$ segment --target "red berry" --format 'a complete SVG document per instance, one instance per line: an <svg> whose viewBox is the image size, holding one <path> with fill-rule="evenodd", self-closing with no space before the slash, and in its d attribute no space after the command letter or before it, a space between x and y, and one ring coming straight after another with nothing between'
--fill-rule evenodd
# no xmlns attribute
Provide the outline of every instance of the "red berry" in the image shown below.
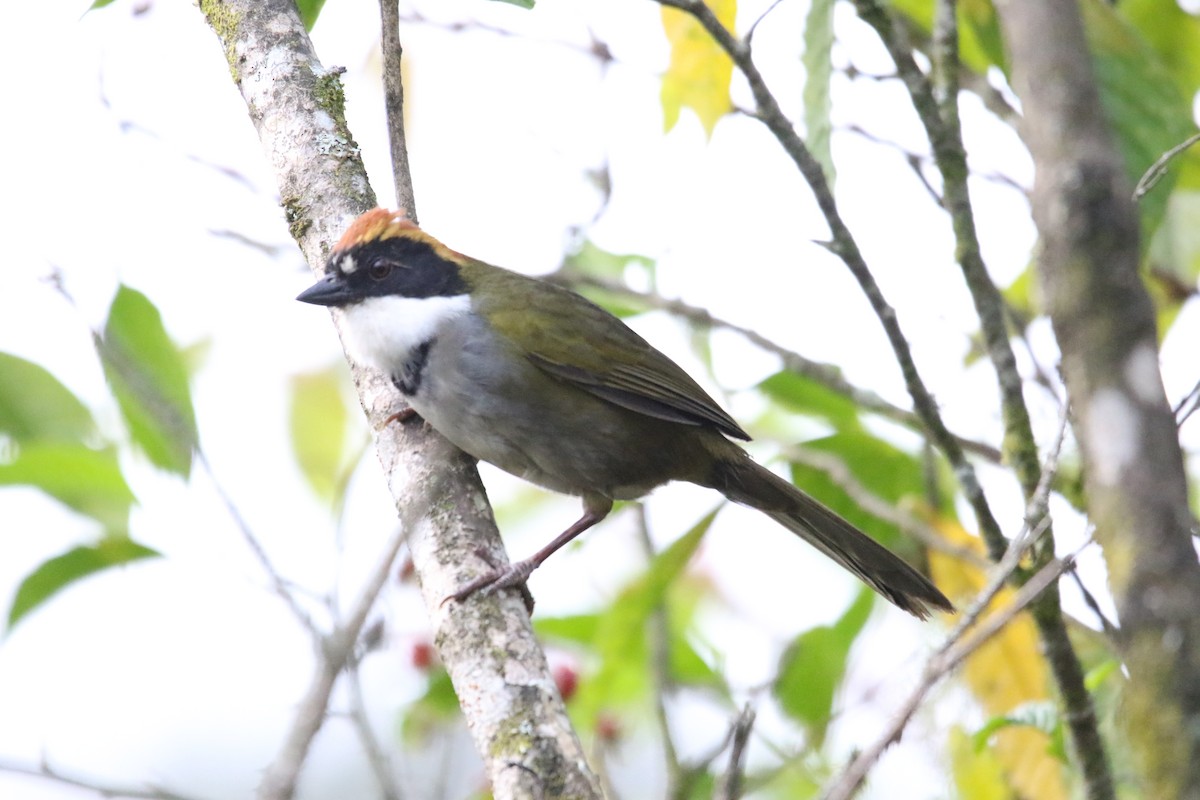
<svg viewBox="0 0 1200 800"><path fill-rule="evenodd" d="M410 662L413 667L420 670L428 670L433 663L436 657L436 652L432 644L427 641L418 641L413 643L410 653Z"/></svg>
<svg viewBox="0 0 1200 800"><path fill-rule="evenodd" d="M574 694L578 686L579 676L577 671L572 665L566 664L559 664L553 668L552 673L556 685L561 696L564 701L569 701Z"/></svg>

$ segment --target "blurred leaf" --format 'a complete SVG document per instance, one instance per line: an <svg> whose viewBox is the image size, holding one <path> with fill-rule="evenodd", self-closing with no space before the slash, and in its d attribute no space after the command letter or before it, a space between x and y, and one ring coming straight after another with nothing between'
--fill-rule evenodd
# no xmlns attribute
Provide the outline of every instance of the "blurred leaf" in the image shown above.
<svg viewBox="0 0 1200 800"><path fill-rule="evenodd" d="M121 285L111 307L103 335L94 337L104 367L105 373L135 442L156 466L185 477L189 476L193 452L199 444L186 367L178 349L168 337L157 309L142 293Z"/></svg>
<svg viewBox="0 0 1200 800"><path fill-rule="evenodd" d="M787 371L783 371L769 377L760 383L757 388L769 398L793 412L826 420L837 430L861 430L857 405L847 397L810 378Z"/></svg>
<svg viewBox="0 0 1200 800"><path fill-rule="evenodd" d="M344 377L344 361L328 368L292 377L289 415L293 453L304 476L315 493L325 501L332 502L340 490L344 461L348 443L350 416L341 388Z"/></svg>
<svg viewBox="0 0 1200 800"><path fill-rule="evenodd" d="M874 605L874 594L863 588L847 611L832 625L816 627L802 633L792 641L782 656L771 691L785 714L802 724L808 732L811 744L819 747L822 743L832 712L834 696L842 682L850 649L864 626Z"/></svg>
<svg viewBox="0 0 1200 800"><path fill-rule="evenodd" d="M583 729L592 731L601 712L614 706L626 704L644 695L648 688L648 650L646 638L647 622L652 612L663 605L668 589L681 574L715 518L719 507L704 517L691 529L653 559L647 570L627 587L606 611L599 614L593 644L601 665L596 674L581 682L573 704Z"/></svg>
<svg viewBox="0 0 1200 800"><path fill-rule="evenodd" d="M1051 700L1049 671L1041 651L1035 625L1027 611L1018 615L967 659L962 671L965 682L986 714L995 717L1002 717L1025 705ZM1054 800L1068 796L1059 761L1053 754L1056 742L1043 732L1030 727L1022 726L996 730L992 751L1018 796ZM935 584L960 607L965 607L986 583L986 576L976 567L940 551L930 550L929 557L931 574ZM970 548L982 554L984 549L980 540L951 520L936 517L930 522L952 544ZM1014 591L1006 587L997 596L981 621L1012 602Z"/></svg>
<svg viewBox="0 0 1200 800"><path fill-rule="evenodd" d="M296 0L297 9L302 22L306 30L311 32L325 3L326 0Z"/></svg>
<svg viewBox="0 0 1200 800"><path fill-rule="evenodd" d="M805 442L803 448L833 455L863 489L893 505L906 500L922 498L925 490L922 464L918 458L865 431L844 431L826 437ZM799 462L791 462L791 476L794 483L850 522L882 543L899 551L912 550L914 546L909 538L900 536L895 526L865 511L827 471Z"/></svg>
<svg viewBox="0 0 1200 800"><path fill-rule="evenodd" d="M1105 110L1116 134L1132 186L1163 153L1186 138L1195 128L1190 100L1181 93L1170 71L1157 53L1117 9L1101 0L1084 0L1080 5ZM1169 196L1177 178L1177 170L1171 170L1155 189L1141 199L1139 206L1143 228L1143 242L1148 243L1164 217Z"/></svg>
<svg viewBox="0 0 1200 800"><path fill-rule="evenodd" d="M563 268L565 272L585 275L624 283L628 269L634 267L643 271L649 279L653 280L656 263L653 259L643 255L614 253L601 248L589 240L585 240L576 251L565 258Z"/></svg>
<svg viewBox="0 0 1200 800"><path fill-rule="evenodd" d="M451 720L456 719L460 713L458 699L449 676L443 666L437 666L430 669L426 690L423 695L410 704L401 718L401 737L408 742L426 743L431 734Z"/></svg>
<svg viewBox="0 0 1200 800"><path fill-rule="evenodd" d="M670 131L678 121L682 108L691 108L697 115L710 139L717 120L733 109L730 93L733 63L720 47L691 15L677 9L664 6L662 10L662 23L670 48L670 62L662 81L661 99L664 115L664 131ZM736 0L707 0L707 4L720 22L732 32L734 26L737 8Z"/></svg>
<svg viewBox="0 0 1200 800"><path fill-rule="evenodd" d="M39 365L8 353L0 353L0 432L7 434L18 442L45 440L80 442L95 432L95 424L91 413L78 398L49 372Z"/></svg>
<svg viewBox="0 0 1200 800"><path fill-rule="evenodd" d="M108 6L116 0L94 0L88 10L94 10L102 8Z"/></svg>
<svg viewBox="0 0 1200 800"><path fill-rule="evenodd" d="M1200 18L1185 11L1175 0L1121 0L1118 9L1155 51L1173 77L1181 95L1192 96L1200 85Z"/></svg>
<svg viewBox="0 0 1200 800"><path fill-rule="evenodd" d="M527 9L532 9L535 5L535 0L497 0L495 1L518 6Z"/></svg>
<svg viewBox="0 0 1200 800"><path fill-rule="evenodd" d="M20 445L12 459L0 464L0 485L28 485L38 488L74 510L98 521L113 535L127 531L129 510L135 499L122 474L115 452L111 450L96 450L77 444L53 442L34 442Z"/></svg>
<svg viewBox="0 0 1200 800"><path fill-rule="evenodd" d="M950 730L949 743L951 771L958 796L972 800L1015 800L1015 794L1006 782L1003 768L993 752L987 749L981 750L973 745L971 738L960 728L956 727Z"/></svg>
<svg viewBox="0 0 1200 800"><path fill-rule="evenodd" d="M594 641L599 624L599 615L592 614L574 616L539 618L533 620L534 629L540 637L564 641L582 645L589 645Z"/></svg>
<svg viewBox="0 0 1200 800"><path fill-rule="evenodd" d="M804 118L807 146L822 167L831 190L835 186L836 172L831 152L831 136L832 132L831 111L832 49L835 38L833 25L835 0L812 0L805 23L803 62L805 77L803 92Z"/></svg>
<svg viewBox="0 0 1200 800"><path fill-rule="evenodd" d="M151 557L159 557L159 553L124 536L107 536L94 545L77 546L68 551L45 562L28 575L19 585L9 612L8 623L10 630L32 611L69 585L103 570Z"/></svg>
<svg viewBox="0 0 1200 800"><path fill-rule="evenodd" d="M1022 271L1002 292L1003 298L1008 306L1018 318L1020 327L1024 329L1033 318L1037 316L1039 305L1034 264L1027 264Z"/></svg>

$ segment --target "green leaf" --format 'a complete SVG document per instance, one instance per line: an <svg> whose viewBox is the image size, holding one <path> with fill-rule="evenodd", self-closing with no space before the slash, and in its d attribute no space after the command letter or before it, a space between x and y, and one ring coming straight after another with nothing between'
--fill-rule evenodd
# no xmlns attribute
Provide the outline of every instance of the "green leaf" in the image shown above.
<svg viewBox="0 0 1200 800"><path fill-rule="evenodd" d="M302 22L306 30L311 32L325 3L325 0L296 0L297 9Z"/></svg>
<svg viewBox="0 0 1200 800"><path fill-rule="evenodd" d="M431 669L426 690L422 696L409 705L401 719L401 735L406 742L426 743L430 736L449 721L457 718L460 712L457 696L449 676L443 667L438 666Z"/></svg>
<svg viewBox="0 0 1200 800"><path fill-rule="evenodd" d="M1189 13L1173 0L1121 0L1119 7L1121 13L1155 51L1174 78L1177 86L1183 95L1192 95L1200 84L1200 17Z"/></svg>
<svg viewBox="0 0 1200 800"><path fill-rule="evenodd" d="M594 641L599 625L599 615L593 614L587 614L562 617L537 618L533 621L534 629L540 637L558 640L581 645L589 645Z"/></svg>
<svg viewBox="0 0 1200 800"><path fill-rule="evenodd" d="M668 589L682 573L715 518L719 507L704 517L691 529L653 559L647 570L626 588L597 621L593 646L601 662L598 672L581 683L573 706L582 721L581 727L591 731L601 711L613 706L626 704L644 695L648 688L648 651L646 637L647 621L654 610L663 606Z"/></svg>
<svg viewBox="0 0 1200 800"><path fill-rule="evenodd" d="M77 546L60 555L50 559L39 566L22 581L17 590L8 617L8 625L10 630L31 612L59 592L78 581L109 568L160 555L157 551L140 544L124 536L107 536L94 545Z"/></svg>
<svg viewBox="0 0 1200 800"><path fill-rule="evenodd" d="M535 0L496 0L496 1L517 6L526 9L532 9L535 5Z"/></svg>
<svg viewBox="0 0 1200 800"><path fill-rule="evenodd" d="M835 37L833 24L835 0L812 0L805 23L803 63L805 70L805 81L803 91L804 121L808 148L821 165L831 190L836 182L836 172L831 153L831 136L832 132L831 111L832 49Z"/></svg>
<svg viewBox="0 0 1200 800"><path fill-rule="evenodd" d="M813 628L799 635L784 651L772 690L783 711L806 728L813 744L820 745L831 717L834 697L843 679L850 649L865 624L874 605L874 594L863 588L845 613L832 625Z"/></svg>
<svg viewBox="0 0 1200 800"><path fill-rule="evenodd" d="M95 0L88 9L89 11L99 9L107 6L113 3L116 0Z"/></svg>
<svg viewBox="0 0 1200 800"><path fill-rule="evenodd" d="M91 413L78 398L49 372L39 365L8 353L0 353L0 432L7 434L18 442L46 440L79 442L95 433L95 424Z"/></svg>
<svg viewBox="0 0 1200 800"><path fill-rule="evenodd" d="M849 398L807 377L792 372L784 371L768 377L756 387L769 398L792 412L825 420L838 430L859 430L861 426L858 414L858 406Z"/></svg>
<svg viewBox="0 0 1200 800"><path fill-rule="evenodd" d="M293 452L304 476L316 494L326 501L334 500L342 484L343 465L348 445L350 416L341 388L344 378L344 361L332 367L291 377L290 423Z"/></svg>
<svg viewBox="0 0 1200 800"><path fill-rule="evenodd" d="M1080 6L1105 111L1113 126L1132 186L1163 153L1185 139L1195 128L1190 100L1181 93L1170 71L1159 55L1119 11L1102 0L1084 0ZM1164 217L1168 200L1179 170L1170 170L1157 186L1140 201L1144 245L1148 244Z"/></svg>
<svg viewBox="0 0 1200 800"><path fill-rule="evenodd" d="M846 431L804 443L804 448L834 455L865 490L895 505L906 498L921 498L924 494L923 467L916 457L865 431ZM902 550L911 546L910 540L899 535L895 526L868 513L824 470L798 462L792 462L791 469L793 482L837 513L885 545Z"/></svg>
<svg viewBox="0 0 1200 800"><path fill-rule="evenodd" d="M0 464L0 485L28 485L36 487L78 512L97 520L112 534L123 533L127 530L129 510L135 499L121 471L115 452L111 449L95 450L78 444L54 442L35 442L19 445L12 459Z"/></svg>
<svg viewBox="0 0 1200 800"><path fill-rule="evenodd" d="M179 350L167 335L157 308L143 294L125 286L121 286L111 306L103 335L95 338L107 378L130 430L133 440L156 466L185 477L189 475L193 453L199 442L185 364Z"/></svg>

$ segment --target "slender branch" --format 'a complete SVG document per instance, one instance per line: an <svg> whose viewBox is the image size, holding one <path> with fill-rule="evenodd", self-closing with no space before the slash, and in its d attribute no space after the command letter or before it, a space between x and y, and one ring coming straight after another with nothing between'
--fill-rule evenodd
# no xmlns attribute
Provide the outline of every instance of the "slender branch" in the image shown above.
<svg viewBox="0 0 1200 800"><path fill-rule="evenodd" d="M744 757L756 716L751 704L747 703L732 726L730 736L730 753L729 762L714 795L719 800L737 800L743 795L744 771Z"/></svg>
<svg viewBox="0 0 1200 800"><path fill-rule="evenodd" d="M123 786L84 776L77 773L70 773L53 766L44 758L35 766L0 757L0 772L39 778L91 792L105 798L130 798L134 800L196 800L195 796L182 794L150 784L141 787Z"/></svg>
<svg viewBox="0 0 1200 800"><path fill-rule="evenodd" d="M1139 180L1134 190L1132 198L1135 202L1141 200L1167 173L1167 166L1171 160L1200 140L1200 133L1195 133L1179 144L1171 148L1161 155L1147 170Z"/></svg>
<svg viewBox="0 0 1200 800"><path fill-rule="evenodd" d="M708 310L650 292L640 292L616 281L560 270L547 278L570 287L590 287L640 302L651 308L662 310L686 320L697 327L725 330L738 334L759 348L780 358L784 369L812 380L831 390L848 398L858 406L922 434L927 432L920 417L913 412L890 403L872 391L856 386L845 379L838 367L812 360L769 339L756 331L712 315ZM999 449L989 444L951 434L963 450L997 464L1003 460Z"/></svg>
<svg viewBox="0 0 1200 800"><path fill-rule="evenodd" d="M318 635L318 628L308 613L297 601L292 585L276 570L265 549L232 499L216 476L203 450L198 448L196 455L197 460L209 477L219 497L255 558L268 577L275 594L282 599L299 623L312 635Z"/></svg>
<svg viewBox="0 0 1200 800"><path fill-rule="evenodd" d="M955 233L957 257L979 318L987 352L996 372L1005 429L1006 453L1028 502L1033 500L1042 474L1037 457L1037 447L1007 326L1004 301L988 273L979 244L967 182L968 172L958 108L959 82L958 33L956 0L939 0L935 3L932 83L918 67L905 35L877 0L853 0L861 18L874 28L891 55L930 141L936 163L943 178L943 199ZM1033 613L1054 678L1059 687L1073 751L1084 772L1089 797L1100 800L1113 798L1113 785L1090 694L1086 691L1082 667L1069 639L1056 587L1039 597ZM1032 569L1038 569L1054 557L1054 537L1051 529L1034 551ZM984 535L993 560L1003 552L1005 542Z"/></svg>
<svg viewBox="0 0 1200 800"><path fill-rule="evenodd" d="M312 742L327 717L329 702L336 681L341 672L353 663L358 642L369 614L389 576L400 549L408 537L408 529L403 527L397 530L368 581L364 586L348 617L329 634L321 638L317 658L317 665L308 690L300 704L293 724L278 755L266 769L259 793L260 800L286 800L294 796L297 781Z"/></svg>
<svg viewBox="0 0 1200 800"><path fill-rule="evenodd" d="M403 111L404 107L404 95L402 79L402 47L399 35L399 23L398 0L380 0L382 33L381 42L385 106L389 137L391 159L397 203L414 223L418 220L408 158Z"/></svg>
<svg viewBox="0 0 1200 800"><path fill-rule="evenodd" d="M887 302L861 254L856 242L841 216L836 201L820 166L781 109L752 58L750 48L732 35L701 0L657 0L660 4L677 8L692 15L728 55L746 78L756 102L755 116L765 124L795 164L809 185L831 231L832 238L827 247L842 259L858 282L883 328L899 365L916 412L931 438L947 457L975 514L985 541L1003 542L1004 538L980 485L974 468L965 457L962 447L945 426L936 402L920 377L908 342L899 326L894 309Z"/></svg>
<svg viewBox="0 0 1200 800"><path fill-rule="evenodd" d="M1008 583L1019 564L1022 548L1011 548L1016 556L1003 558L985 589L963 614L962 620L927 662L919 683L892 718L882 735L870 746L859 753L850 764L821 795L821 800L849 800L861 786L868 772L891 744L898 741L903 731L932 688L1008 624L1056 582L1062 574L1073 566L1075 554L1063 559L1054 559L1027 580L1015 595L1011 603L989 616L967 638L965 634L999 591ZM1035 537L1021 537L1032 545Z"/></svg>
<svg viewBox="0 0 1200 800"><path fill-rule="evenodd" d="M673 689L670 673L668 617L665 602L661 602L651 611L647 625L646 634L649 640L649 664L654 695L655 713L666 761L667 785L665 796L669 798L685 797L686 777L675 746L666 705L667 694ZM653 560L655 553L644 505L637 503L634 507L638 537L648 562Z"/></svg>
<svg viewBox="0 0 1200 800"><path fill-rule="evenodd" d="M859 506L872 515L895 526L903 532L930 549L939 551L982 569L988 566L989 562L972 549L949 542L935 530L912 515L903 511L870 491L856 479L844 461L831 454L802 447L790 447L783 456L788 460L821 470Z"/></svg>
<svg viewBox="0 0 1200 800"><path fill-rule="evenodd" d="M380 797L384 800L401 800L402 796L396 781L392 764L370 722L363 693L358 667L361 659L357 657L347 670L347 680L350 691L350 703L349 716L361 742L368 761L379 785Z"/></svg>

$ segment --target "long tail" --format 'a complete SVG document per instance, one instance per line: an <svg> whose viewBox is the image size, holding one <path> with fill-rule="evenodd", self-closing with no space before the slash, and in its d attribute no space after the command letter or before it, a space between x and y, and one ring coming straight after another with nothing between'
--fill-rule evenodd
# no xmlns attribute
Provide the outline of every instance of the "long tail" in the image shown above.
<svg viewBox="0 0 1200 800"><path fill-rule="evenodd" d="M739 457L717 461L711 484L733 501L761 510L825 554L897 606L921 619L928 618L931 608L953 612L953 605L927 578L900 558L817 501L739 451Z"/></svg>

